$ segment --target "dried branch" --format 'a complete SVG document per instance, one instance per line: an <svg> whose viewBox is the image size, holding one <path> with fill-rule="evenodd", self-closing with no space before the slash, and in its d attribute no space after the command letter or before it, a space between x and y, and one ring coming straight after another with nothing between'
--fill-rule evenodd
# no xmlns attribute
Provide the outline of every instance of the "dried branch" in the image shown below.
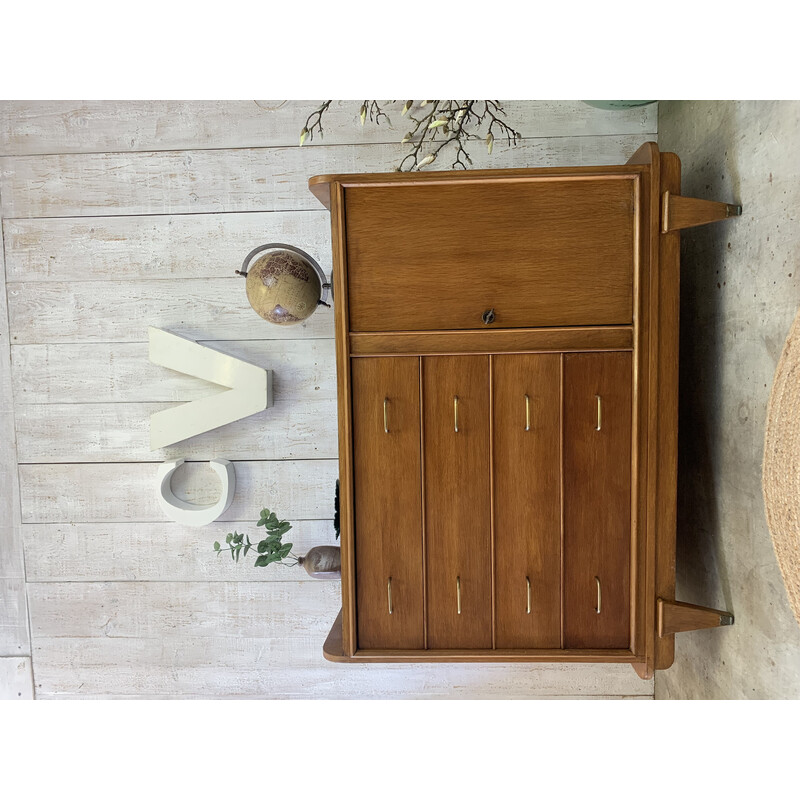
<svg viewBox="0 0 800 800"><path fill-rule="evenodd" d="M331 100L326 100L320 108L310 114L300 134L300 146L302 146L306 138L313 141L314 131L317 130L321 138L323 137L322 117L325 111L328 109L332 102Z"/></svg>
<svg viewBox="0 0 800 800"><path fill-rule="evenodd" d="M504 138L509 146L515 145L522 139L521 135L504 121L505 112L498 100L425 100L418 103L409 100L403 102L401 116L408 114L409 120L415 124L403 137L401 144L409 144L412 150L401 159L396 171L410 171L419 170L435 162L446 148L452 153L452 169L467 169L473 164L466 146L470 140L483 139L490 155L496 138ZM398 101L363 100L358 115L363 126L368 121L380 124L381 117L390 123L385 107L395 105ZM310 115L301 134L301 145L307 136L313 140L314 129L322 135L321 118L332 102L327 100L321 108Z"/></svg>

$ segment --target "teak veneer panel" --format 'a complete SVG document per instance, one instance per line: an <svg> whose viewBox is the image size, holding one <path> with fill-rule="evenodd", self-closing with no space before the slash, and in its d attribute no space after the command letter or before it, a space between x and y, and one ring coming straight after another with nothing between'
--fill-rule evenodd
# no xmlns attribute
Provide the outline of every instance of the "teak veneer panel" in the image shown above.
<svg viewBox="0 0 800 800"><path fill-rule="evenodd" d="M631 349L633 345L633 330L631 326L610 326L606 327L582 327L527 329L492 329L460 331L438 331L374 333L350 333L350 352L352 356L373 355L406 355L410 354L435 355L516 352L553 352L619 350Z"/></svg>
<svg viewBox="0 0 800 800"><path fill-rule="evenodd" d="M541 178L512 182L490 181L346 188L350 331L410 331L437 328L451 330L483 328L482 313L493 308L496 328L584 325L624 325L632 322L636 178L630 176Z"/></svg>
<svg viewBox="0 0 800 800"><path fill-rule="evenodd" d="M423 624L423 561L422 557L419 358L357 359L352 362L353 428L356 570L357 638L359 648L422 648L424 643ZM391 609L388 603L391 584Z"/></svg>
<svg viewBox="0 0 800 800"><path fill-rule="evenodd" d="M466 648L487 648L492 646L491 585L489 427L489 356L436 356L422 358L423 387L426 557L427 581L427 646L435 649ZM458 401L458 431L456 425L455 397ZM458 599L460 583L460 614Z"/></svg>
<svg viewBox="0 0 800 800"><path fill-rule="evenodd" d="M601 354L569 354L564 356L564 630L564 645L569 648L621 648L630 644L630 596L632 361L630 353L605 353ZM598 579L600 583L600 606L598 610Z"/></svg>
<svg viewBox="0 0 800 800"><path fill-rule="evenodd" d="M561 646L561 356L557 354L503 355L492 357L495 578L495 614L496 648L557 648Z"/></svg>

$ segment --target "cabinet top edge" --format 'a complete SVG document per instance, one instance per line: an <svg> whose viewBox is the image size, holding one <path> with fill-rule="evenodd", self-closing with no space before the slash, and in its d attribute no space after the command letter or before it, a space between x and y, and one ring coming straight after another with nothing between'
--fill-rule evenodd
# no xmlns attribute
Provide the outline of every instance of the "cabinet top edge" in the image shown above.
<svg viewBox="0 0 800 800"><path fill-rule="evenodd" d="M308 185L310 190L325 207L330 208L330 188L332 184L337 183L347 186L363 186L372 184L393 185L420 185L428 183L444 183L508 181L547 177L583 177L604 176L631 177L649 170L653 161L632 161L642 152L642 148L626 165L586 166L567 166L445 171L321 174L309 178ZM646 153L653 153L652 149L647 148Z"/></svg>

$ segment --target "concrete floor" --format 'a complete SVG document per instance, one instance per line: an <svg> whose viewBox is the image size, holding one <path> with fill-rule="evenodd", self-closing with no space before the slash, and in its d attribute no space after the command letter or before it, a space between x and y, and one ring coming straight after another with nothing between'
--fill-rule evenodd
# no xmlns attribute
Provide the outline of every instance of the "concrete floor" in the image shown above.
<svg viewBox="0 0 800 800"><path fill-rule="evenodd" d="M683 195L743 203L743 217L682 233L680 442L677 599L727 609L735 614L734 627L678 634L674 667L656 675L655 692L657 699L800 698L800 629L791 612L766 523L761 490L761 468L766 408L775 368L786 336L800 304L800 102L718 102L661 102L659 110L659 149L677 153L683 162Z"/></svg>

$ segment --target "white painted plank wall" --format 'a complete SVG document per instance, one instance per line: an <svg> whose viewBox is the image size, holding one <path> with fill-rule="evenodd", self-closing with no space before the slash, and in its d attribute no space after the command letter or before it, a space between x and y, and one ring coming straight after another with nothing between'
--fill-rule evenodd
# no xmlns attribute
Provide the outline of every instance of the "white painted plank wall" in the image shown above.
<svg viewBox="0 0 800 800"><path fill-rule="evenodd" d="M10 341L7 308L3 247L0 242L0 352L0 699L29 699L33 694L31 673L29 628L20 515L10 352Z"/></svg>
<svg viewBox="0 0 800 800"><path fill-rule="evenodd" d="M322 660L321 645L339 606L339 585L312 581L299 570L280 567L258 570L214 555L210 544L230 530L253 531L258 509L268 504L293 521L297 551L334 540L330 521L336 465L336 427L332 313L321 308L306 325L283 329L261 322L247 304L242 280L233 274L250 248L281 239L309 250L330 270L330 219L306 188L308 176L325 172L391 171L399 159L396 130L357 125L352 104L334 104L324 139L298 149L296 135L315 102L45 102L0 102L0 199L8 274L8 302L20 485L36 691L38 697L467 697L652 697L652 682L642 682L627 665L381 665L332 665ZM276 406L254 417L153 454L146 447L150 412L215 391L202 382L153 366L147 362L146 328L153 323L274 370ZM476 168L621 163L656 132L656 107L619 113L598 111L579 102L515 101L506 104L512 121L526 138L517 149L496 145L493 157L474 149ZM225 455L237 465L237 495L224 520L198 531L164 520L154 500L153 479L158 461L178 455L200 460ZM187 464L174 479L176 493L199 503L213 499L216 480L205 465Z"/></svg>
<svg viewBox="0 0 800 800"><path fill-rule="evenodd" d="M172 149L191 150L195 149L294 146L309 114L319 107L322 101L268 101L118 101L111 104L101 101L39 101L7 102L0 105L0 155L23 155L49 153L146 151ZM511 100L503 102L508 122L528 138L560 137L566 135L654 135L657 128L657 107L653 105L621 112L601 112L579 101L547 101ZM407 128L407 119L395 113L379 125L360 126L358 102L335 100L324 118L324 137L312 144L337 144L398 142Z"/></svg>
<svg viewBox="0 0 800 800"><path fill-rule="evenodd" d="M318 210L320 204L307 188L308 176L330 173L362 173L391 171L408 150L400 144L355 145L259 148L226 150L72 154L29 157L6 156L0 159L0 179L6 188L2 198L2 214L8 218L153 214L224 213L256 211ZM514 147L498 141L491 157L479 143L472 154L475 169L484 168L624 163L647 137L635 133L621 136L569 136L551 139L525 139ZM450 162L442 155L431 167L450 169Z"/></svg>

